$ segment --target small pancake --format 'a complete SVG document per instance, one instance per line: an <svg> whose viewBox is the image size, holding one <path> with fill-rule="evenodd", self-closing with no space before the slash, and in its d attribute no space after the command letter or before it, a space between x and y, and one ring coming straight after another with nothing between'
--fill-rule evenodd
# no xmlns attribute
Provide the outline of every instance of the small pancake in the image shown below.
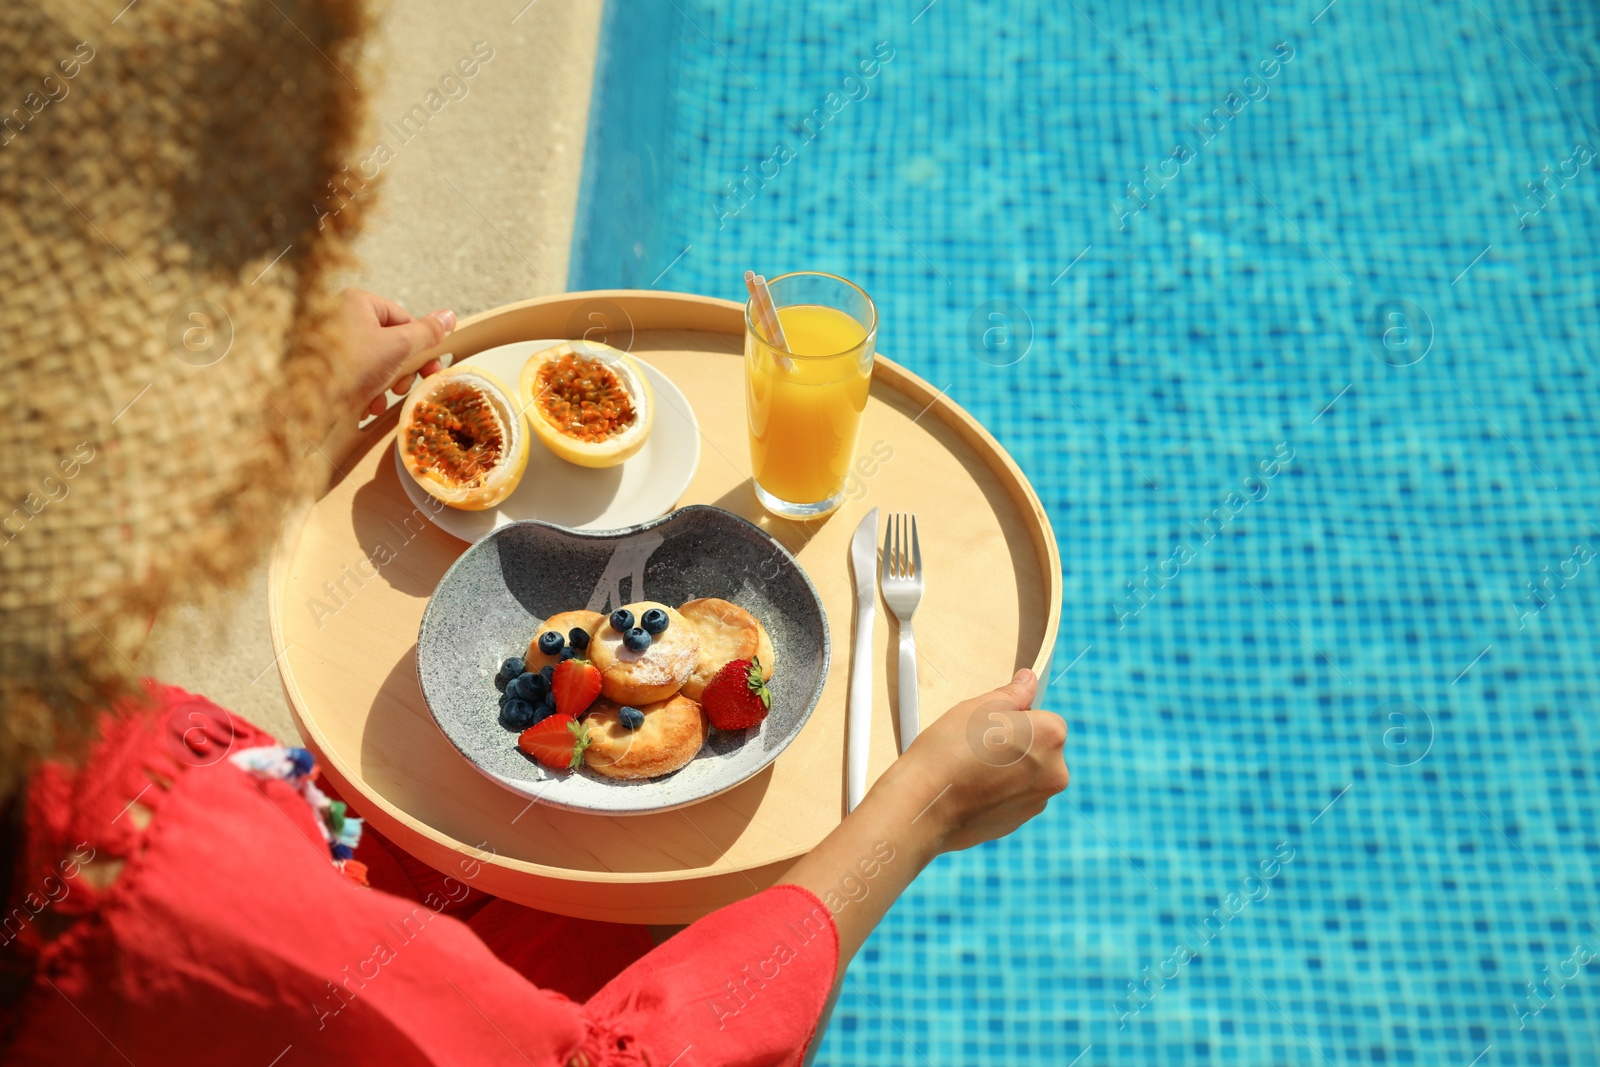
<svg viewBox="0 0 1600 1067"><path fill-rule="evenodd" d="M767 639L763 655L762 639L766 635L758 620L742 607L719 598L701 598L684 603L678 610L699 637L700 651L694 671L683 684L683 694L698 701L705 687L722 667L735 660L760 657L764 678L771 675L771 643Z"/></svg>
<svg viewBox="0 0 1600 1067"><path fill-rule="evenodd" d="M678 770L692 760L706 740L709 730L706 716L696 702L680 695L674 695L666 700L638 707L645 717L644 724L636 730L629 730L620 723L620 704L601 698L595 702L583 718L589 729L590 743L585 752L585 762L595 772L609 778L624 779L654 778Z"/></svg>
<svg viewBox="0 0 1600 1067"><path fill-rule="evenodd" d="M642 651L632 651L623 646L623 636L611 626L608 617L602 621L591 637L589 658L602 673L602 695L613 701L638 707L668 698L677 692L693 671L698 659L699 641L696 632L676 610L655 602L640 602L624 606L638 621L645 611L655 608L667 612L669 628L654 636L650 646Z"/></svg>
<svg viewBox="0 0 1600 1067"><path fill-rule="evenodd" d="M560 655L550 656L541 653L538 647L539 636L551 630L559 632L565 642L571 629L582 628L593 637L594 631L605 619L600 613L583 610L575 610L558 613L546 619L530 642L524 659L527 671L536 672L547 666L560 662ZM580 652L581 657L588 658L587 652Z"/></svg>

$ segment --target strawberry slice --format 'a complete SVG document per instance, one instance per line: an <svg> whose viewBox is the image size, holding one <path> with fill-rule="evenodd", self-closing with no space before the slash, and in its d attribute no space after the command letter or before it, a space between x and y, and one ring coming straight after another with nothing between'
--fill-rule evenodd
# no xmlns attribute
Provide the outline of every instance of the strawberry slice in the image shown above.
<svg viewBox="0 0 1600 1067"><path fill-rule="evenodd" d="M758 658L733 660L722 668L705 687L700 701L712 726L722 730L741 730L762 722L770 710L771 694L763 678Z"/></svg>
<svg viewBox="0 0 1600 1067"><path fill-rule="evenodd" d="M600 693L602 682L601 672L587 660L575 658L558 663L555 667L550 689L554 695L557 714L578 717L588 710Z"/></svg>
<svg viewBox="0 0 1600 1067"><path fill-rule="evenodd" d="M578 722L573 716L557 712L523 731L518 740L519 749L545 767L556 770L574 770L583 763L583 754L590 742L586 725Z"/></svg>

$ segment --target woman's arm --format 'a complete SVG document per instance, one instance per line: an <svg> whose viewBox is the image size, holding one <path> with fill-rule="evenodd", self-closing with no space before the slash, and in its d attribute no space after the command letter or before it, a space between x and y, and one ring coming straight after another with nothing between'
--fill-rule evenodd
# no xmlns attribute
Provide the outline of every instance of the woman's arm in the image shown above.
<svg viewBox="0 0 1600 1067"><path fill-rule="evenodd" d="M938 855L1006 835L1043 810L1049 797L1065 789L1069 777L1062 754L1067 728L1058 715L1029 709L1037 688L1037 677L1024 669L1006 686L955 706L920 735L905 754L877 781L862 802L817 848L795 864L783 881L811 891L830 908L839 936L838 976L842 976L853 956L904 889Z"/></svg>
<svg viewBox="0 0 1600 1067"><path fill-rule="evenodd" d="M1009 685L956 706L928 728L831 834L789 871L784 883L702 918L630 966L584 1006L590 1026L649 1036L654 1054L667 1063L692 1048L695 1061L790 1065L814 1039L829 999L850 960L895 899L936 855L1006 834L1043 809L1048 798L1066 786L1067 774L1061 755L1066 731L1059 716L1028 710L1038 684L1031 672L1021 671Z"/></svg>

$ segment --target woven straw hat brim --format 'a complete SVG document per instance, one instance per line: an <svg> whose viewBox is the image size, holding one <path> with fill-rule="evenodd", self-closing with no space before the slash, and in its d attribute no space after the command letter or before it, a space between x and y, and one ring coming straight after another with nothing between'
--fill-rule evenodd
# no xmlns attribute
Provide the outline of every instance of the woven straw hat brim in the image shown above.
<svg viewBox="0 0 1600 1067"><path fill-rule="evenodd" d="M344 380L329 274L344 266L361 211L338 191L363 121L359 52L368 23L363 4L349 0L147 0L132 4L50 1L0 5L0 526L0 786L8 789L28 760L81 727L86 713L133 689L136 653L162 603L242 576L278 532L284 514L326 469L311 444L328 425L331 383Z"/></svg>

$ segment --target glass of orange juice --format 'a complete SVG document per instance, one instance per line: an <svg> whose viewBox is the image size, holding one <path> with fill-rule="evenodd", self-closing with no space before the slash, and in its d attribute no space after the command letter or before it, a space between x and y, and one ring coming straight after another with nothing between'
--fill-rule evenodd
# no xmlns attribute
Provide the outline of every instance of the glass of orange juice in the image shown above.
<svg viewBox="0 0 1600 1067"><path fill-rule="evenodd" d="M754 490L765 509L787 518L809 518L829 514L843 502L846 477L851 469L861 416L867 402L874 359L878 311L865 291L843 278L820 272L793 272L768 280L787 348L766 337L752 306L747 302L745 349L747 408Z"/></svg>

